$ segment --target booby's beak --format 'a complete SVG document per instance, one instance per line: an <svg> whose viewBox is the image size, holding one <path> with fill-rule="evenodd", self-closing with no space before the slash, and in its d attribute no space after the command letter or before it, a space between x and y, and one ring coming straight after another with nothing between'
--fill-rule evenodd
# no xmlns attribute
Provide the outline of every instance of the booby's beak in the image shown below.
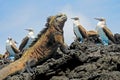
<svg viewBox="0 0 120 80"><path fill-rule="evenodd" d="M23 29L29 31L33 31L33 29L31 28L27 29Z"/></svg>
<svg viewBox="0 0 120 80"><path fill-rule="evenodd" d="M29 31L31 29L23 29Z"/></svg>
<svg viewBox="0 0 120 80"><path fill-rule="evenodd" d="M12 40L12 38L10 37L8 37L8 40Z"/></svg>
<svg viewBox="0 0 120 80"><path fill-rule="evenodd" d="M70 18L74 20L79 20L79 18L77 17L73 17L75 18Z"/></svg>
<svg viewBox="0 0 120 80"><path fill-rule="evenodd" d="M95 20L102 21L104 19L98 18L94 18Z"/></svg>
<svg viewBox="0 0 120 80"><path fill-rule="evenodd" d="M15 41L14 41L17 45L19 43Z"/></svg>
<svg viewBox="0 0 120 80"><path fill-rule="evenodd" d="M74 19L76 18L72 18L70 19Z"/></svg>

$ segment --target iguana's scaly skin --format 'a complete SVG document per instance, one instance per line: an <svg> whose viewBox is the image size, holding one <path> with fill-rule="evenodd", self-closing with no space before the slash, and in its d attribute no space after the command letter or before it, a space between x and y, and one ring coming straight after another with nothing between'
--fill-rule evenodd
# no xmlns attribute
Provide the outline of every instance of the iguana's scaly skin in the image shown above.
<svg viewBox="0 0 120 80"><path fill-rule="evenodd" d="M12 74L25 68L26 63L31 59L33 59L37 62L38 62L48 57L56 51L59 46L63 52L67 53L69 51L65 48L63 34L63 30L64 24L67 19L67 16L64 14L57 14L59 15L52 16L48 18L46 26L47 26L41 33L36 40L30 47L29 49L28 49L24 52L22 57L14 62L9 64L9 65L0 70L0 80L2 80L6 78L7 76Z"/></svg>

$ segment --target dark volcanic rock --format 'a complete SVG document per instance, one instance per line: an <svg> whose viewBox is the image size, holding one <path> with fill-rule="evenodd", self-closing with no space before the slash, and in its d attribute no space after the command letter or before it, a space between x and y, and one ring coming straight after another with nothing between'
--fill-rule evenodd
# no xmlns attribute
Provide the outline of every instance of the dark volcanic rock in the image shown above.
<svg viewBox="0 0 120 80"><path fill-rule="evenodd" d="M114 33L114 37L115 39L117 44L120 44L120 34L116 33L115 35Z"/></svg>
<svg viewBox="0 0 120 80"><path fill-rule="evenodd" d="M53 56L44 62L39 65L38 65L35 67L33 67L33 70L35 72L30 74L26 72L22 74L16 73L18 74L10 76L5 80L120 80L120 45L116 44L111 44L107 46L102 45L101 43L97 44L95 44L98 39L99 38L93 37L92 39L92 37L87 40L86 40L82 43L77 42L79 41L74 41L69 47L69 48L72 52L68 54L66 54L62 53L58 48L58 50ZM116 37L119 38L119 36Z"/></svg>

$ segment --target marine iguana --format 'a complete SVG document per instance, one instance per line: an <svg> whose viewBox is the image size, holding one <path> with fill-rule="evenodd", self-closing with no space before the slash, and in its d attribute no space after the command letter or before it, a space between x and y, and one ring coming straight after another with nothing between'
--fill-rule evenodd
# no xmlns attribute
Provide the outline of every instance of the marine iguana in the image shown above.
<svg viewBox="0 0 120 80"><path fill-rule="evenodd" d="M41 34L38 34L38 36L30 46L30 48L25 51L24 52L21 58L12 63L11 63L7 66L0 70L0 80L2 80L6 78L7 76L12 74L16 72L24 69L26 65L26 64L29 60L34 59L35 62L36 60L36 63L41 61L42 60L47 58L51 55L56 51L59 46L61 50L65 53L69 53L69 51L64 44L63 32L63 28L65 23L67 19L67 16L64 14L58 14L54 16L50 16L47 20L46 27L45 29L41 31Z"/></svg>

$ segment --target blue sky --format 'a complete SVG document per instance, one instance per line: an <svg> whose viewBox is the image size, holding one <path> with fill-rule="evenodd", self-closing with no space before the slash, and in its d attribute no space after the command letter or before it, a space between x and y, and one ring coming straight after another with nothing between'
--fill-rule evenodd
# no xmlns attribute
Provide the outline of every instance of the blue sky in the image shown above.
<svg viewBox="0 0 120 80"><path fill-rule="evenodd" d="M94 30L96 26L97 22L97 21L92 18L98 17L102 17L106 18L108 27L113 33L120 33L120 19L120 0L73 0L75 1L71 0L0 0L0 53L4 54L5 50L5 43L8 37L9 36L10 36L19 43L18 46L20 45L22 39L26 36L27 32L23 29L29 28L33 28L35 31L36 36L37 34L37 33L43 29L46 22L47 17L51 15L54 15L58 13L66 13L68 17L68 19L65 25L64 29L64 33L65 41L68 45L74 40L74 36L72 28L73 28L72 20L69 18L77 16L81 19L80 20L81 24L88 30Z"/></svg>

